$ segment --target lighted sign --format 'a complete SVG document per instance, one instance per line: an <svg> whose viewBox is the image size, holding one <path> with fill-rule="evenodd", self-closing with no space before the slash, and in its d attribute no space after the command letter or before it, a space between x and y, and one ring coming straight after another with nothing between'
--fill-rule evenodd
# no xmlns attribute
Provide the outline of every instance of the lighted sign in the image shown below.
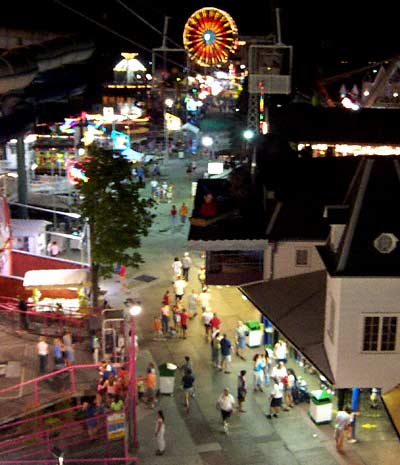
<svg viewBox="0 0 400 465"><path fill-rule="evenodd" d="M209 162L208 165L208 174L211 175L211 174L214 175L222 174L223 172L223 162Z"/></svg>
<svg viewBox="0 0 400 465"><path fill-rule="evenodd" d="M130 148L130 139L129 135L126 134L118 131L113 130L111 133L111 138L113 142L113 149L116 150L124 150L128 148Z"/></svg>

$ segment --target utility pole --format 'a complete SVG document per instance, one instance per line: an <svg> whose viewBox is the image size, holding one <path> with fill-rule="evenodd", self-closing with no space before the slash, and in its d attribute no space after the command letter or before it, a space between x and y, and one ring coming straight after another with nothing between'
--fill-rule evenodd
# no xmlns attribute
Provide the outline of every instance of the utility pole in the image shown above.
<svg viewBox="0 0 400 465"><path fill-rule="evenodd" d="M17 139L17 161L18 183L18 202L23 205L26 205L28 202L27 187L27 175L25 163L25 155L24 136L19 136ZM25 206L20 208L20 214L22 219L28 219L28 212Z"/></svg>

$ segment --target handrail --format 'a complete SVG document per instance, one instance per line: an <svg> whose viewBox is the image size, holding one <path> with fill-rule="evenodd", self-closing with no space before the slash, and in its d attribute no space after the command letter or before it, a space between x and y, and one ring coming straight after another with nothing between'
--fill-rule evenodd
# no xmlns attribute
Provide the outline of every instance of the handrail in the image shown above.
<svg viewBox="0 0 400 465"><path fill-rule="evenodd" d="M99 368L100 364L82 364L80 365L72 365L40 376L6 388L0 389L0 395L11 391L19 388L34 384L34 385L40 382L65 372L73 372L77 369L94 368Z"/></svg>
<svg viewBox="0 0 400 465"><path fill-rule="evenodd" d="M63 461L65 463L69 463L78 465L82 463L92 463L96 464L101 463L116 462L131 463L138 464L138 459L135 455L134 457L128 457L96 458L70 458L72 459L64 458ZM28 465L32 464L47 465L54 465L55 459L42 459L40 460L8 460L4 461L0 460L0 465Z"/></svg>

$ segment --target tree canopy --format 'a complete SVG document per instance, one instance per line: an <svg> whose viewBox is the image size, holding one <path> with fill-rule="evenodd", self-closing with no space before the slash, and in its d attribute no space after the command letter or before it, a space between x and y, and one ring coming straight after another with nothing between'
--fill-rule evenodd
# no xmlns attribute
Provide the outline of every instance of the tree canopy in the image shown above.
<svg viewBox="0 0 400 465"><path fill-rule="evenodd" d="M116 264L123 264L128 267L138 267L143 260L138 250L141 245L141 237L147 235L154 217L151 211L154 201L149 198L142 198L139 191L140 185L139 181L132 173L132 164L122 156L96 146L90 148L88 156L82 164L88 181L81 180L77 186L81 196L80 205L81 215L86 218L90 227L91 255L92 267L94 264L100 277L109 277L114 270Z"/></svg>

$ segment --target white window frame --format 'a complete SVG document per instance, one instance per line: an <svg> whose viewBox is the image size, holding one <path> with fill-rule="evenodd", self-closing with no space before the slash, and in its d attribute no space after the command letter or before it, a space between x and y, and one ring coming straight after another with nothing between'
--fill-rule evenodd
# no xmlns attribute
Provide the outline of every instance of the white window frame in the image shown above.
<svg viewBox="0 0 400 465"><path fill-rule="evenodd" d="M400 328L399 326L400 316L397 312L396 314L363 314L362 317L361 345L361 352L365 354L394 354L399 352L399 336ZM385 318L396 318L396 326L395 345L394 350L382 350L382 335L383 319ZM365 324L366 318L370 318L379 318L378 329L377 350L372 350L364 349Z"/></svg>
<svg viewBox="0 0 400 465"><path fill-rule="evenodd" d="M295 249L295 267L309 267L310 265L310 249L306 247L303 248L297 247ZM307 263L303 264L298 263L298 253L301 252L306 253L306 262Z"/></svg>

